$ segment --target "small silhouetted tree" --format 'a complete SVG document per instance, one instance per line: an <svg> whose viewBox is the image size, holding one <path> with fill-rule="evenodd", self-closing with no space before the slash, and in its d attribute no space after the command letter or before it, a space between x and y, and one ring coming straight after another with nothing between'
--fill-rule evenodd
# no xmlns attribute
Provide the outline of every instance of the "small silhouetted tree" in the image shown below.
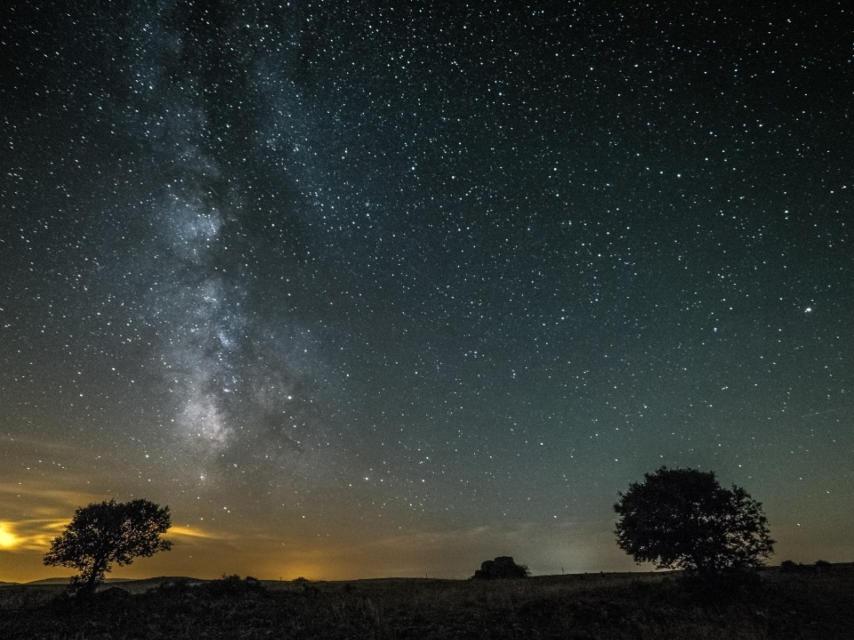
<svg viewBox="0 0 854 640"><path fill-rule="evenodd" d="M160 538L171 526L169 509L142 498L124 503L118 503L113 500L92 504L77 509L72 520L60 536L55 538L43 559L44 565L72 567L80 572L72 581L72 589L81 594L92 593L114 564L122 566L131 564L135 558L152 556L156 552L170 550L172 542Z"/></svg>
<svg viewBox="0 0 854 640"><path fill-rule="evenodd" d="M780 570L784 573L793 573L798 571L798 564L791 560L784 560L780 566Z"/></svg>
<svg viewBox="0 0 854 640"><path fill-rule="evenodd" d="M670 469L663 467L647 475L642 483L632 483L614 507L619 517L616 527L618 545L638 562L650 561L660 568L676 568L703 574L712 574L736 570L751 570L757 568L774 550L761 504L750 497L744 489L734 486L730 489L722 488L713 473L690 469Z"/></svg>
<svg viewBox="0 0 854 640"><path fill-rule="evenodd" d="M513 558L508 556L500 556L492 560L485 561L481 564L481 568L475 571L473 579L495 579L524 578L529 576L528 566L516 564Z"/></svg>

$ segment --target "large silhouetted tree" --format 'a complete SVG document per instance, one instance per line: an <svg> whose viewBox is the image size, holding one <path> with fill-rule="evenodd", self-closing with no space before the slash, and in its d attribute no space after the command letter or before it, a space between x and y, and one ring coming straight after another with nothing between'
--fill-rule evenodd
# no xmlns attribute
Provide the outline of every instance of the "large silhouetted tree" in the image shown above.
<svg viewBox="0 0 854 640"><path fill-rule="evenodd" d="M73 577L72 586L78 593L91 593L115 564L121 566L130 565L136 557L148 557L159 551L165 551L171 549L171 542L160 537L171 527L170 510L142 498L124 503L118 503L113 500L92 504L77 509L72 520L61 535L54 539L43 560L45 565L70 567L78 570L80 575Z"/></svg>
<svg viewBox="0 0 854 640"><path fill-rule="evenodd" d="M650 561L660 568L677 568L704 574L757 568L774 550L761 504L750 497L744 489L734 486L730 489L722 488L713 473L690 469L670 469L663 467L647 475L642 483L632 483L614 507L619 517L616 527L618 545L639 562Z"/></svg>

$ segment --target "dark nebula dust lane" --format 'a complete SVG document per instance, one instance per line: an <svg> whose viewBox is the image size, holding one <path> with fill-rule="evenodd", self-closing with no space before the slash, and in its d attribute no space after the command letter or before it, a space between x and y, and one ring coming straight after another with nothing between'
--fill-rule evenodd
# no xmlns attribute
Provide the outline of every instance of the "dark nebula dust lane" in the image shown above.
<svg viewBox="0 0 854 640"><path fill-rule="evenodd" d="M739 7L706 2L611 8L582 3L178 2L148 1L71 5L13 1L0 15L0 578L45 577L39 554L54 527L85 501L142 496L171 506L178 543L172 553L131 568L143 574L341 577L395 575L463 576L487 556L514 555L538 573L633 567L614 546L612 504L628 483L663 464L716 470L723 483L739 483L764 503L780 558L850 560L854 474L854 364L852 56L848 3L762 3Z"/></svg>

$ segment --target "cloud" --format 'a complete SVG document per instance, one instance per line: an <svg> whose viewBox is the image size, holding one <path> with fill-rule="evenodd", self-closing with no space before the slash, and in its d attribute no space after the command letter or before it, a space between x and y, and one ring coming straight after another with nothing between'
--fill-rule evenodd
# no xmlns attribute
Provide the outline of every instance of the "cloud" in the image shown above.
<svg viewBox="0 0 854 640"><path fill-rule="evenodd" d="M10 520L0 521L0 551L13 552L47 551L53 538L59 535L69 523L69 519L49 518L30 518L32 519ZM232 534L208 531L198 527L182 526L172 526L166 534L170 537L187 538L200 541L224 541L236 538Z"/></svg>
<svg viewBox="0 0 854 640"><path fill-rule="evenodd" d="M0 512L7 514L15 513L31 517L36 515L45 517L69 515L72 510L80 505L102 500L104 496L77 490L56 489L37 482L16 483L12 482L0 482Z"/></svg>
<svg viewBox="0 0 854 640"><path fill-rule="evenodd" d="M230 540L235 538L236 536L226 533L209 531L196 527L174 525L167 532L167 536L175 536L198 539L209 540Z"/></svg>
<svg viewBox="0 0 854 640"><path fill-rule="evenodd" d="M0 521L0 551L10 552L45 551L49 548L52 539L58 535L67 524L68 520L60 519L28 519L16 521Z"/></svg>
<svg viewBox="0 0 854 640"><path fill-rule="evenodd" d="M48 452L56 454L62 454L78 456L91 450L79 447L69 444L41 438L17 435L13 436L7 435L0 435L0 441L6 447L20 449L22 453L36 454Z"/></svg>
<svg viewBox="0 0 854 640"><path fill-rule="evenodd" d="M0 522L0 550L14 549L18 546L20 538L11 530L11 527L4 522Z"/></svg>

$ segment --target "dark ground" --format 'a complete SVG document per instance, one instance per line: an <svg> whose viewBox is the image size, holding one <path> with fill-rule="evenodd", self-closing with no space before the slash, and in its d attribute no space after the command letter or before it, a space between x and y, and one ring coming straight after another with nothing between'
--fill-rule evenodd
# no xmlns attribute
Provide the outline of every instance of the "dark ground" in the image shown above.
<svg viewBox="0 0 854 640"><path fill-rule="evenodd" d="M193 584L160 580L120 582L121 587L109 585L86 603L60 597L62 586L0 586L0 638L73 638L78 640L116 638L383 638L507 638L638 639L849 639L854 638L854 565L836 565L826 573L782 573L774 569L763 571L758 584L722 585L692 584L661 574L592 574L484 582L401 579L320 583L243 581L232 579Z"/></svg>

